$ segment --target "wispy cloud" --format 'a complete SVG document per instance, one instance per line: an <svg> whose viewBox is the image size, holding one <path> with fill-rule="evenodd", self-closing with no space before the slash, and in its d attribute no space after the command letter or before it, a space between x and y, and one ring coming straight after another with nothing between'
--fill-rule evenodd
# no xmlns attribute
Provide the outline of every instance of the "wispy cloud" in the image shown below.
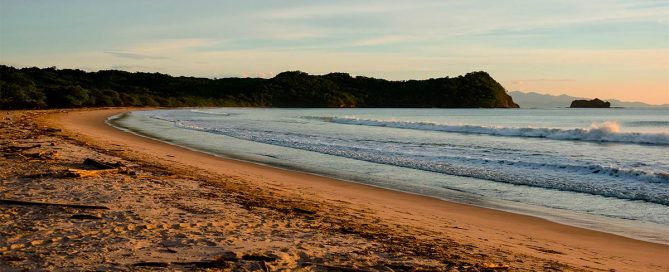
<svg viewBox="0 0 669 272"><path fill-rule="evenodd" d="M212 39L199 38L197 39L175 39L155 40L144 42L139 43L131 46L129 51L138 52L170 52L201 48L215 45L220 42Z"/></svg>
<svg viewBox="0 0 669 272"><path fill-rule="evenodd" d="M369 3L355 2L339 2L336 4L321 4L316 2L310 5L302 5L290 7L286 7L257 13L260 17L272 19L285 19L289 20L304 19L322 18L354 15L363 14L379 14L395 12L426 6L427 2L417 4L413 3L390 1L378 1Z"/></svg>
<svg viewBox="0 0 669 272"><path fill-rule="evenodd" d="M203 48L217 44L218 42L208 39L171 39L169 40L164 40L146 41L126 46L123 50L113 51L105 51L104 53L117 57L138 60L173 60L175 57L182 56L190 51L194 49Z"/></svg>
<svg viewBox="0 0 669 272"><path fill-rule="evenodd" d="M118 57L122 58L137 59L141 60L142 59L171 59L168 57L160 56L156 56L141 54L131 52L113 51L106 51L105 53Z"/></svg>
<svg viewBox="0 0 669 272"><path fill-rule="evenodd" d="M393 1L381 1L362 3L356 1L333 4L324 4L316 2L310 5L290 6L272 10L262 10L250 15L260 22L272 22L274 27L280 30L280 26L295 27L311 26L311 32L320 32L321 36L348 34L361 36L358 39L374 39L374 34L390 32L394 35L411 35L435 42L441 38L467 35L484 34L500 30L517 35L526 35L522 31L538 29L552 29L569 26L632 21L665 21L669 13L669 5L624 1L580 1L567 0L550 3L540 2L513 1L495 8L482 8L482 6L495 4L487 1L422 1L409 3ZM357 27L339 28L338 24L349 24L357 21Z"/></svg>

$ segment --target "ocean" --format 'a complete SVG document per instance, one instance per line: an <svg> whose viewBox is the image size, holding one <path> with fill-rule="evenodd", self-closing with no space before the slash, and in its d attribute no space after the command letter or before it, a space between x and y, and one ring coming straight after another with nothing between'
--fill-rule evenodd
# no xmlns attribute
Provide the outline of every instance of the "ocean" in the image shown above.
<svg viewBox="0 0 669 272"><path fill-rule="evenodd" d="M108 122L113 126L147 137L224 157L317 174L399 191L429 196L450 201L541 217L552 221L621 235L647 241L669 244L669 108L557 109L319 109L199 108L193 109L135 111L112 117Z"/></svg>

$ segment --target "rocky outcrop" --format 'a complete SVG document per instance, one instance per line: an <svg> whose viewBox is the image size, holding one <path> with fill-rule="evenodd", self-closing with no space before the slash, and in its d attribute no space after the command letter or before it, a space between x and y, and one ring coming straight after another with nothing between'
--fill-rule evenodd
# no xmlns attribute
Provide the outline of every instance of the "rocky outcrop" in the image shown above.
<svg viewBox="0 0 669 272"><path fill-rule="evenodd" d="M597 98L596 98L592 100L575 100L571 102L570 108L610 108L611 105L610 102L601 100Z"/></svg>

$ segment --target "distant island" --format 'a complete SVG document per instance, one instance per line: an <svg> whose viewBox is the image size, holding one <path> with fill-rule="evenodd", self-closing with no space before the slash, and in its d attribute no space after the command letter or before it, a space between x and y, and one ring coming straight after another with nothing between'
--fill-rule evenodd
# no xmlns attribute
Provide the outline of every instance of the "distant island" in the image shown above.
<svg viewBox="0 0 669 272"><path fill-rule="evenodd" d="M543 93L532 92L510 91L509 93L513 98L514 102L518 103L524 108L561 108L568 107L573 100L588 100L592 98L577 97L566 95L565 94L559 95L541 94ZM669 107L669 104L659 105L652 105L647 103L623 101L615 99L604 99L610 102L612 107Z"/></svg>
<svg viewBox="0 0 669 272"><path fill-rule="evenodd" d="M611 105L610 102L601 100L597 98L590 100L575 100L571 102L570 108L610 108Z"/></svg>
<svg viewBox="0 0 669 272"><path fill-rule="evenodd" d="M161 73L131 72L112 70L89 72L76 69L37 68L16 68L0 64L0 109L25 109L123 106L164 106L168 107L197 106L292 107L375 107L458 108L519 108L503 87L486 72L472 72L463 76L438 78L422 80L393 81L361 76L353 77L346 73L331 73L323 75L311 75L298 71L283 72L270 79L256 78L227 78L215 79L180 76L176 77Z"/></svg>

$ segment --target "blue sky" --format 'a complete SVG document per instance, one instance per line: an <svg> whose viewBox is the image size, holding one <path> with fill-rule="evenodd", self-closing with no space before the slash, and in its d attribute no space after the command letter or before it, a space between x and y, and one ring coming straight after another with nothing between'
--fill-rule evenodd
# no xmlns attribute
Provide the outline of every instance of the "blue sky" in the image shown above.
<svg viewBox="0 0 669 272"><path fill-rule="evenodd" d="M0 62L7 65L90 69L116 69L211 77L240 76L270 77L284 70L300 70L316 74L338 71L392 79L416 79L459 75L472 71L485 70L510 90L536 91L546 93L643 101L653 103L669 103L669 1L326 1L20 1L0 0Z"/></svg>

